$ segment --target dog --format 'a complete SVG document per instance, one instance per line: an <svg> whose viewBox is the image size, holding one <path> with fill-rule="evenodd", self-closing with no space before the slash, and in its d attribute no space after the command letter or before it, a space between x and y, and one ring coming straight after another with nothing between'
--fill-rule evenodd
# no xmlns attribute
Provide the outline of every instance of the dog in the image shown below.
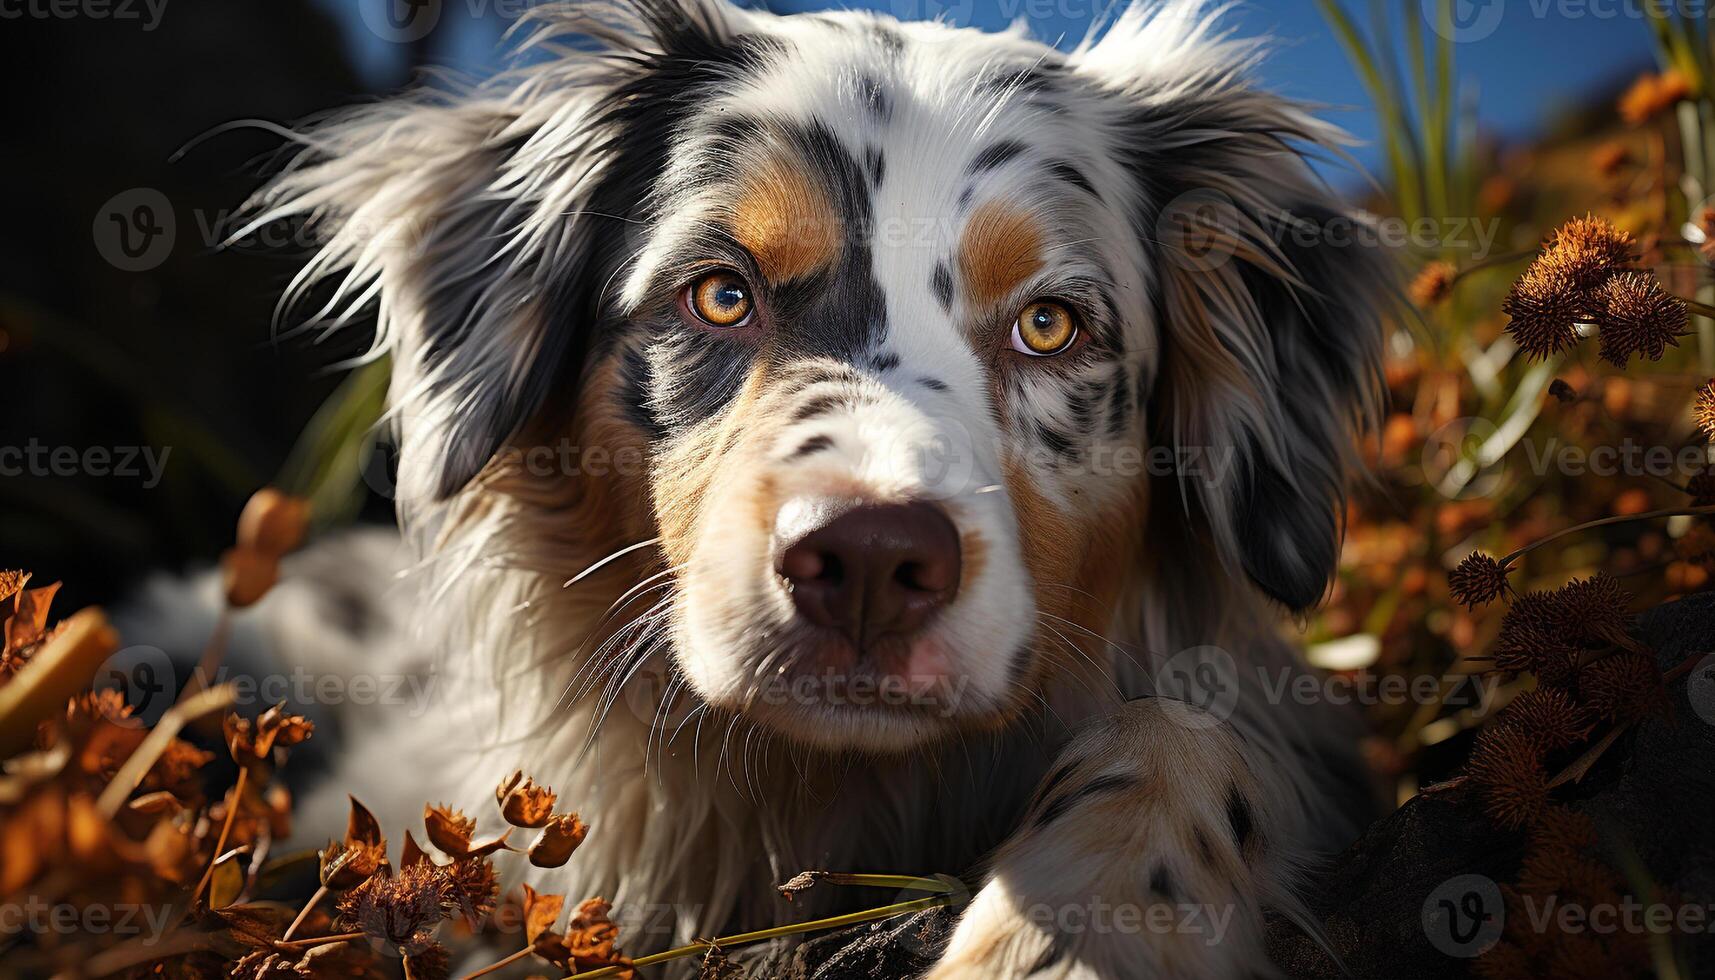
<svg viewBox="0 0 1715 980"><path fill-rule="evenodd" d="M420 650L434 651L437 707L366 737L331 782L404 822L437 796L481 814L497 780L523 767L589 820L589 844L541 886L613 899L632 954L863 904L835 886L784 899L775 887L805 869L970 876L974 888L930 978L1214 978L1266 973L1265 915L1309 923L1299 893L1305 862L1349 842L1373 807L1349 712L1282 693L1304 668L1281 622L1318 604L1335 570L1346 494L1379 400L1383 324L1396 291L1387 257L1325 230L1360 221L1314 173L1306 156L1343 147L1342 132L1249 80L1262 45L1232 37L1202 0L1132 6L1068 54L1031 38L856 12L776 15L709 0L594 0L537 9L516 67L481 82L434 81L308 125L247 212L255 223L299 219L319 238L286 303L303 322L338 325L373 315L392 372L389 421L398 438L397 515L416 560L408 580Z"/></svg>

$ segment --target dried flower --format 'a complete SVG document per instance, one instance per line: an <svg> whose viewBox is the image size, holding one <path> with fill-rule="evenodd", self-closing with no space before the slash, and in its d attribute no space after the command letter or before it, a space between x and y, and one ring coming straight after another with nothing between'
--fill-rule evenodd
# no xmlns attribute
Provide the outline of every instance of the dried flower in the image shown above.
<svg viewBox="0 0 1715 980"><path fill-rule="evenodd" d="M1479 737L1468 766L1469 775L1483 794L1485 812L1501 826L1512 829L1526 826L1548 802L1548 777L1542 763L1542 748L1536 739L1513 728L1503 727L1484 731Z"/></svg>
<svg viewBox="0 0 1715 980"><path fill-rule="evenodd" d="M1486 604L1509 591L1507 576L1508 568L1489 555L1479 552L1472 552L1457 565L1448 575L1449 590L1454 599L1469 608Z"/></svg>
<svg viewBox="0 0 1715 980"><path fill-rule="evenodd" d="M504 819L515 827L528 828L538 828L546 824L553 814L556 796L549 788L537 786L533 781L518 770L496 789L496 800L501 808Z"/></svg>
<svg viewBox="0 0 1715 980"><path fill-rule="evenodd" d="M384 872L373 875L340 897L337 905L342 921L351 927L407 953L426 950L433 940L428 930L458 910L450 879L443 869L431 864L420 864L400 870L396 875Z"/></svg>
<svg viewBox="0 0 1715 980"><path fill-rule="evenodd" d="M343 841L329 843L329 847L320 852L320 881L328 887L337 890L352 888L376 874L386 863L386 841L373 814L353 797L348 797L350 805L347 831Z"/></svg>
<svg viewBox="0 0 1715 980"><path fill-rule="evenodd" d="M239 548L278 558L295 549L302 542L308 523L308 502L301 498L288 495L274 487L265 487L251 496L240 516L236 540Z"/></svg>
<svg viewBox="0 0 1715 980"><path fill-rule="evenodd" d="M1631 642L1630 629L1632 617L1627 608L1635 598L1612 577L1598 571L1587 580L1575 580L1549 594L1554 627L1572 640L1596 649L1611 644L1625 645Z"/></svg>
<svg viewBox="0 0 1715 980"><path fill-rule="evenodd" d="M1617 110L1623 121L1630 125L1639 125L1669 110L1680 101L1686 99L1691 93L1690 83L1681 72L1671 69L1658 75L1646 73L1640 76L1621 96L1617 105Z"/></svg>
<svg viewBox="0 0 1715 980"><path fill-rule="evenodd" d="M1630 234L1619 229L1606 219L1592 214L1567 220L1554 232L1548 248L1535 264L1560 269L1570 276L1579 290L1588 291L1600 286L1611 275L1631 268L1636 258L1637 243Z"/></svg>
<svg viewBox="0 0 1715 980"><path fill-rule="evenodd" d="M588 828L575 814L553 816L543 828L536 841L530 845L528 853L530 862L537 867L552 868L562 867L585 838Z"/></svg>
<svg viewBox="0 0 1715 980"><path fill-rule="evenodd" d="M1676 346L1687 325L1686 303L1666 292L1654 276L1638 272L1621 272L1612 276L1595 290L1593 305L1601 331L1600 357L1621 368L1633 353L1641 354L1651 360L1659 360L1669 345Z"/></svg>
<svg viewBox="0 0 1715 980"><path fill-rule="evenodd" d="M1694 415L1696 423L1709 439L1715 439L1715 379L1711 379L1698 389L1695 402Z"/></svg>
<svg viewBox="0 0 1715 980"><path fill-rule="evenodd" d="M1502 310L1510 319L1505 329L1529 356L1547 357L1576 345L1579 339L1577 323L1582 314L1582 300L1577 282L1567 270L1538 260L1514 284L1502 304Z"/></svg>
<svg viewBox="0 0 1715 980"><path fill-rule="evenodd" d="M1617 722L1627 722L1639 719L1665 705L1665 698L1661 675L1653 657L1644 653L1623 652L1608 656L1587 665L1580 672L1578 681L1581 698L1591 710L1603 718Z"/></svg>
<svg viewBox="0 0 1715 980"><path fill-rule="evenodd" d="M285 711L285 701L264 711L254 722L234 714L226 716L224 723L226 740L234 760L243 763L268 760L275 748L286 748L303 742L313 734L314 726L308 719Z"/></svg>
<svg viewBox="0 0 1715 980"><path fill-rule="evenodd" d="M1420 307L1426 309L1442 302L1450 294L1457 275L1456 269L1451 264L1444 261L1434 261L1427 264L1420 272L1409 287L1409 293L1414 303Z"/></svg>
<svg viewBox="0 0 1715 980"><path fill-rule="evenodd" d="M223 588L227 603L234 608L245 608L256 603L267 594L278 581L279 556L245 548L233 548L222 554L221 563Z"/></svg>
<svg viewBox="0 0 1715 980"><path fill-rule="evenodd" d="M1550 806L1542 812L1532 826L1529 843L1530 850L1540 853L1564 855L1582 855L1597 847L1598 837L1594 822L1584 814L1562 806Z"/></svg>
<svg viewBox="0 0 1715 980"><path fill-rule="evenodd" d="M1499 716L1500 724L1517 730L1537 740L1544 749L1550 750L1562 748L1582 741L1590 731L1591 722L1587 714L1565 691L1551 688L1528 691L1516 697Z"/></svg>

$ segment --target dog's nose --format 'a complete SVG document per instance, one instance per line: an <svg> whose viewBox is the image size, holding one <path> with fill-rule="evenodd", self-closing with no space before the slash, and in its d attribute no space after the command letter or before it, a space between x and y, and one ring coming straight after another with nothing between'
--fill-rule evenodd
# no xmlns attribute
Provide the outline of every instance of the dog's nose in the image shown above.
<svg viewBox="0 0 1715 980"><path fill-rule="evenodd" d="M962 563L958 533L950 519L935 505L920 503L857 506L780 544L774 563L801 615L812 622L842 631L861 651L881 635L913 633L956 594Z"/></svg>

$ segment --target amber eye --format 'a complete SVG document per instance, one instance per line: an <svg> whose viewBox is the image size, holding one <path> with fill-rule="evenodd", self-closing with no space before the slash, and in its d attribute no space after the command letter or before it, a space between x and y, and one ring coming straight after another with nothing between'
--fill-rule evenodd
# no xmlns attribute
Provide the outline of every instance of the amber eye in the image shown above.
<svg viewBox="0 0 1715 980"><path fill-rule="evenodd" d="M722 269L704 275L687 287L686 302L693 313L707 324L717 327L732 327L741 325L748 320L753 308L753 302L750 287L744 278L734 271Z"/></svg>
<svg viewBox="0 0 1715 980"><path fill-rule="evenodd" d="M1012 335L1012 345L1014 349L1031 356L1047 356L1057 354L1067 349L1077 337L1077 325L1071 312L1064 304L1051 300L1040 300L1026 305L1018 316Z"/></svg>

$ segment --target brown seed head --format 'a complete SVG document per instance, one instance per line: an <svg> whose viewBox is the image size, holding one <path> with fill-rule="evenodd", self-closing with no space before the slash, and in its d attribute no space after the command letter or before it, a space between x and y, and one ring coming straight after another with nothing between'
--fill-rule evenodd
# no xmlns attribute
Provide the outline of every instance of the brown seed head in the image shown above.
<svg viewBox="0 0 1715 980"><path fill-rule="evenodd" d="M1601 334L1600 357L1621 368L1635 352L1653 360L1660 360L1668 346L1677 346L1679 337L1685 333L1688 319L1685 303L1665 290L1653 275L1630 271L1614 274L1594 291L1593 306Z"/></svg>
<svg viewBox="0 0 1715 980"><path fill-rule="evenodd" d="M1508 591L1509 587L1507 577L1508 569L1491 556L1480 552L1472 552L1448 574L1448 590L1455 600L1469 608L1487 604Z"/></svg>

